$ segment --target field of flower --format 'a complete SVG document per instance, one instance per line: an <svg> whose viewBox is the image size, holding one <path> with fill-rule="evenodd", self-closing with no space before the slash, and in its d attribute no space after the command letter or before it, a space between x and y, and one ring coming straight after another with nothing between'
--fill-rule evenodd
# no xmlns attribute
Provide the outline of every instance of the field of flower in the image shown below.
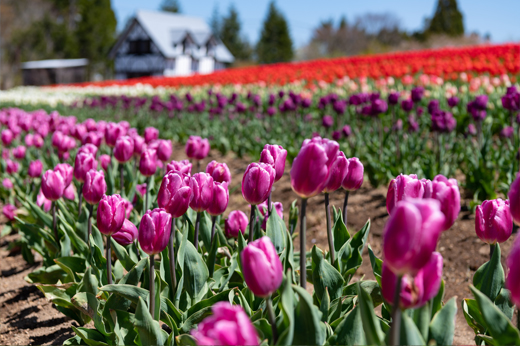
<svg viewBox="0 0 520 346"><path fill-rule="evenodd" d="M124 83L16 89L0 93L0 116L2 149L0 197L7 222L2 229L2 236L18 234L13 244L29 264L41 257L42 266L28 274L25 280L39 288L60 312L77 323L65 345L362 344L452 344L460 319L456 318L459 308L477 344L520 344L517 307L520 303L520 239L513 240L513 223L520 223L519 131L520 91L516 82L520 68L520 45L504 45L319 61L223 71L211 75L171 79L141 79ZM461 232L462 214L471 220L474 243L489 244L489 261L479 264L467 281L473 296L445 299L456 282L445 270L465 257L443 252L451 233ZM358 204L360 186L385 189L384 224L375 235L369 219L359 230L346 227L371 214ZM308 225L323 241L309 241ZM248 166L237 173L235 160L246 161ZM224 160L207 160L218 151ZM366 267L374 281L359 273ZM507 244L504 256L499 244Z"/></svg>

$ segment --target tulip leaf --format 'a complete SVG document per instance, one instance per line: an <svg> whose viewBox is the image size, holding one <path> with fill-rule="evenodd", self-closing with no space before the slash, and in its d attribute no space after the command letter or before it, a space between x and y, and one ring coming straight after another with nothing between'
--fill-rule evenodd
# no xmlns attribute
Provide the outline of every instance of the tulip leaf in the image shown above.
<svg viewBox="0 0 520 346"><path fill-rule="evenodd" d="M208 213L204 212L202 212L200 217L199 234L204 244L205 249L208 253L209 252L211 247L211 230L212 222L211 218Z"/></svg>
<svg viewBox="0 0 520 346"><path fill-rule="evenodd" d="M280 217L274 208L273 208L271 216L267 218L266 227L266 234L271 240L278 254L279 254L284 250L285 246L285 241L286 227L284 221Z"/></svg>
<svg viewBox="0 0 520 346"><path fill-rule="evenodd" d="M431 301L431 317L429 318L433 319L434 315L442 308L442 304L444 296L444 292L445 284L443 279L441 279L441 282L439 290L437 294Z"/></svg>
<svg viewBox="0 0 520 346"><path fill-rule="evenodd" d="M182 334L176 337L175 336L176 343L180 346L197 346L196 339L195 341L194 337L188 334Z"/></svg>
<svg viewBox="0 0 520 346"><path fill-rule="evenodd" d="M475 334L484 333L486 329L485 325L486 325L479 308L476 300L472 299L464 299L462 304L464 317L465 317L466 321L470 327L474 330Z"/></svg>
<svg viewBox="0 0 520 346"><path fill-rule="evenodd" d="M268 340L272 340L272 331L271 326L268 321L264 318L261 318L253 322L253 326L254 326L257 332L260 339L262 340L266 339Z"/></svg>
<svg viewBox="0 0 520 346"><path fill-rule="evenodd" d="M382 260L375 256L372 249L370 245L368 245L368 251L371 264L372 270L378 284L381 286L382 267L383 263Z"/></svg>
<svg viewBox="0 0 520 346"><path fill-rule="evenodd" d="M296 283L296 279L295 274L296 264L294 261L294 246L292 238L288 230L286 230L286 243L287 245L286 250L286 254L283 261L284 267L284 271L288 274L290 270L291 276L291 283Z"/></svg>
<svg viewBox="0 0 520 346"><path fill-rule="evenodd" d="M353 252L348 261L346 265L346 271L343 275L344 279L348 283L357 270L362 264L362 256L363 252L370 229L371 222L368 220L362 229L356 233L353 237L349 239L350 245Z"/></svg>
<svg viewBox="0 0 520 346"><path fill-rule="evenodd" d="M238 244L238 253L237 257L239 264L241 272L242 270L241 256L242 252L247 245L247 244L243 235L242 232L238 232L238 238L237 236Z"/></svg>
<svg viewBox="0 0 520 346"><path fill-rule="evenodd" d="M132 260L125 247L124 247L117 243L113 237L111 237L111 245L114 252L121 263L125 269L125 270L129 271L134 267L136 263Z"/></svg>
<svg viewBox="0 0 520 346"><path fill-rule="evenodd" d="M84 342L89 346L103 346L108 345L108 344L104 342L105 338L100 332L95 329L89 329L80 327L76 328L75 326L71 326L74 331L81 339Z"/></svg>
<svg viewBox="0 0 520 346"><path fill-rule="evenodd" d="M289 213L289 231L291 235L293 234L297 226L299 215L299 209L297 205L297 199L295 199L291 204L290 210Z"/></svg>
<svg viewBox="0 0 520 346"><path fill-rule="evenodd" d="M324 343L326 335L326 330L325 326L321 320L321 313L318 308L318 307L313 304L311 295L304 289L293 284L293 289L298 295L300 299L299 300L294 313L295 318L293 344L296 345L321 345Z"/></svg>
<svg viewBox="0 0 520 346"><path fill-rule="evenodd" d="M83 239L79 237L75 230L72 227L72 226L66 223L62 222L59 227L60 227L63 233L68 235L69 238L74 249L75 253L83 255L85 257L87 257L88 253L88 246ZM58 218L62 219L62 216L58 214Z"/></svg>
<svg viewBox="0 0 520 346"><path fill-rule="evenodd" d="M505 279L504 271L500 261L501 255L500 245L497 243L491 259L479 268L475 273L473 279L473 285L488 297L491 301L495 300L504 285Z"/></svg>
<svg viewBox="0 0 520 346"><path fill-rule="evenodd" d="M119 284L126 284L133 285L137 286L141 278L142 274L148 263L148 259L147 258L143 258L119 281Z"/></svg>
<svg viewBox="0 0 520 346"><path fill-rule="evenodd" d="M54 260L56 264L57 264L69 275L69 280L63 281L61 282L75 282L77 277L77 273L81 274L85 273L86 268L85 259L78 257L72 256L67 257L61 257Z"/></svg>
<svg viewBox="0 0 520 346"><path fill-rule="evenodd" d="M190 317L195 313L207 307L211 307L218 302L224 301L228 301L228 296L229 294L239 289L233 288L219 293L207 299L201 301L195 304L188 309L183 315L183 319L186 319Z"/></svg>
<svg viewBox="0 0 520 346"><path fill-rule="evenodd" d="M139 297L135 314L135 319L134 324L137 330L142 345L163 345L167 338L166 332L162 330L158 322L154 320L149 312L146 304L143 299Z"/></svg>
<svg viewBox="0 0 520 346"><path fill-rule="evenodd" d="M362 321L363 328L368 344L377 345L382 345L384 340L384 334L382 330L378 319L374 312L374 308L371 297L367 291L358 283L358 302L360 310Z"/></svg>
<svg viewBox="0 0 520 346"><path fill-rule="evenodd" d="M75 220L71 213L69 211L66 206L61 200L57 200L56 202L59 210L59 214L58 212L57 215L62 214L63 216L62 222L66 222L69 225L73 225L75 224Z"/></svg>
<svg viewBox="0 0 520 346"><path fill-rule="evenodd" d="M363 345L367 344L360 311L359 306L357 306L344 316L339 324L336 328L333 335L327 340L329 345Z"/></svg>
<svg viewBox="0 0 520 346"><path fill-rule="evenodd" d="M514 326L505 314L496 306L493 303L487 296L471 285L470 288L480 309L480 311L485 322L488 332L499 344L506 345L520 345L520 331L514 327Z"/></svg>
<svg viewBox="0 0 520 346"><path fill-rule="evenodd" d="M334 250L337 252L341 251L340 250L346 242L350 239L350 235L344 223L340 212L335 219L335 220L333 228Z"/></svg>
<svg viewBox="0 0 520 346"><path fill-rule="evenodd" d="M67 274L58 264L46 267L42 267L28 274L28 278L31 283L51 284L55 284L59 281L63 282L67 276Z"/></svg>
<svg viewBox="0 0 520 346"><path fill-rule="evenodd" d="M325 322L328 320L328 314L330 307L330 297L328 293L328 289L326 286L325 291L321 300L320 306L320 310L322 313L322 321Z"/></svg>
<svg viewBox="0 0 520 346"><path fill-rule="evenodd" d="M211 248L209 252L207 260L209 275L210 277L214 277L213 276L215 265L216 258L219 246L220 246L219 238L217 234L215 234Z"/></svg>
<svg viewBox="0 0 520 346"><path fill-rule="evenodd" d="M283 328L278 329L282 332L279 336L277 344L280 345L292 345L294 336L294 295L290 278L292 275L289 270L288 274L284 280L282 293L278 304L283 317Z"/></svg>
<svg viewBox="0 0 520 346"><path fill-rule="evenodd" d="M426 345L426 343L421 334L421 333L412 319L408 315L407 313L401 313L400 341L399 345Z"/></svg>
<svg viewBox="0 0 520 346"><path fill-rule="evenodd" d="M457 311L456 300L454 296L437 312L431 321L429 325L429 340L434 339L437 345L453 345L453 340L455 328L455 319Z"/></svg>
<svg viewBox="0 0 520 346"><path fill-rule="evenodd" d="M183 273L184 279L184 287L192 299L198 300L206 285L206 282L209 277L209 271L203 259L190 241L185 244L184 263L184 269Z"/></svg>
<svg viewBox="0 0 520 346"><path fill-rule="evenodd" d="M341 275L329 262L325 260L321 251L315 245L312 250L312 277L315 291L319 298L323 297L326 288L328 288L331 300L334 300L341 296L344 281Z"/></svg>
<svg viewBox="0 0 520 346"><path fill-rule="evenodd" d="M509 319L510 320L512 320L514 312L514 305L511 301L511 295L510 291L505 288L502 288L494 303Z"/></svg>
<svg viewBox="0 0 520 346"><path fill-rule="evenodd" d="M426 304L421 307L414 309L410 310L410 315L409 315L415 324L421 335L423 340L427 340L429 331L429 326L431 318L430 309L430 304Z"/></svg>
<svg viewBox="0 0 520 346"><path fill-rule="evenodd" d="M40 219L51 231L53 227L53 220L51 214L44 212L41 208L31 201L27 199L26 199L21 201L21 202L27 209L32 211L32 215L33 213L39 221Z"/></svg>

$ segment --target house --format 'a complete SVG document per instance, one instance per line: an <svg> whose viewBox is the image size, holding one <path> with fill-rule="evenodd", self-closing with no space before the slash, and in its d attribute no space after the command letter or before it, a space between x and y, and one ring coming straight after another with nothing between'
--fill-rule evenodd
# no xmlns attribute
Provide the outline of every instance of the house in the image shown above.
<svg viewBox="0 0 520 346"><path fill-rule="evenodd" d="M206 74L223 68L234 61L234 57L219 39L214 36L209 26L200 18L171 13L139 10L134 18L130 20L126 27L109 53L109 57L114 60L115 74L115 79L122 79L146 76L185 76L195 74Z"/></svg>
<svg viewBox="0 0 520 346"><path fill-rule="evenodd" d="M53 59L51 60L44 60L23 62L21 65L24 85L38 85L61 84L75 83L84 82L86 79L86 69L88 65L88 59Z"/></svg>

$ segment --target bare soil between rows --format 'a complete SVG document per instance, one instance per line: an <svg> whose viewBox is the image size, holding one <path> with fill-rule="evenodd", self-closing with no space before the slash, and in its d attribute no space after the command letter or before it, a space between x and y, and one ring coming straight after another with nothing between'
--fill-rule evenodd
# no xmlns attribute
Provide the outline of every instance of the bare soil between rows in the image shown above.
<svg viewBox="0 0 520 346"><path fill-rule="evenodd" d="M37 288L24 280L25 276L40 266L41 262L30 265L25 262L17 249L7 250L9 243L16 239L17 235L10 235L0 239L0 344L13 345L60 345L74 334L70 326L76 323L56 310ZM467 211L463 211L454 225L449 231L443 233L437 250L444 256L445 301L456 296L458 308L454 344L461 345L474 344L474 334L465 321L461 308L461 300L472 296L468 287L477 268L488 260L489 248L479 240L474 231L474 215ZM386 187L373 188L366 182L359 190L350 194L347 226L351 234L357 232L370 218L371 226L368 242L377 256L381 257L381 237L384 225L388 217L386 209ZM212 151L202 164L203 169L210 160L226 162L230 169L232 176L230 201L225 216L233 210L239 209L249 214L249 207L242 197L240 185L244 171L251 160L237 158L232 154L222 155L216 151ZM307 210L307 251L315 244L321 249L328 250L323 195L309 199ZM286 167L286 174L273 187L273 201L282 202L284 209L284 219L287 221L290 205L297 197L291 189L289 174L290 167ZM355 278L374 279L368 256L365 250L363 264L359 269ZM331 194L331 204L341 209L344 197L342 190ZM186 159L183 146L175 146L173 156L177 160ZM508 254L512 239L501 245L503 257ZM295 248L299 250L299 239L295 243Z"/></svg>

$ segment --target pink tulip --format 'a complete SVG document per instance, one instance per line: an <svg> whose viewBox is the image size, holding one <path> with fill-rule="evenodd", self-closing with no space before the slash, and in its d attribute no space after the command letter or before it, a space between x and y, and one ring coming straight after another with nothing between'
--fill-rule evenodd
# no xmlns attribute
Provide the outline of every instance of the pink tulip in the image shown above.
<svg viewBox="0 0 520 346"><path fill-rule="evenodd" d="M166 169L167 173L171 171L175 171L186 174L190 175L191 173L192 165L188 160L176 161L174 160L167 164Z"/></svg>
<svg viewBox="0 0 520 346"><path fill-rule="evenodd" d="M112 235L120 230L124 222L126 213L124 201L119 194L109 196L105 195L101 198L97 210L97 225L100 232L108 236Z"/></svg>
<svg viewBox="0 0 520 346"><path fill-rule="evenodd" d="M511 301L518 307L520 307L520 237L517 236L511 248L507 261L508 274L505 283L505 287L510 291L511 297Z"/></svg>
<svg viewBox="0 0 520 346"><path fill-rule="evenodd" d="M494 200L486 200L481 205L476 207L475 226L475 230L478 237L484 242L490 244L502 243L508 240L512 233L513 225L511 213L509 204L509 200L496 199Z"/></svg>
<svg viewBox="0 0 520 346"><path fill-rule="evenodd" d="M141 174L147 177L152 176L154 175L157 169L157 155L156 150L152 149L148 149L142 153L140 158L139 167Z"/></svg>
<svg viewBox="0 0 520 346"><path fill-rule="evenodd" d="M199 323L197 329L191 330L191 335L195 338L197 345L259 345L258 336L255 328L244 311L243 308L237 305L232 305L228 302L219 302L213 305L212 310L213 314L207 317Z"/></svg>
<svg viewBox="0 0 520 346"><path fill-rule="evenodd" d="M329 172L329 176L325 186L322 192L329 193L335 191L340 188L345 177L348 172L349 167L348 165L348 161L345 156L343 152L340 151L336 157L330 168Z"/></svg>
<svg viewBox="0 0 520 346"><path fill-rule="evenodd" d="M104 176L103 171L90 170L86 175L86 178L82 189L83 197L89 204L97 204L101 199L106 192L107 187Z"/></svg>
<svg viewBox="0 0 520 346"><path fill-rule="evenodd" d="M254 162L247 167L242 180L242 195L247 202L253 205L258 205L266 200L271 192L272 187L276 174L275 170L271 165L263 163L258 163Z"/></svg>
<svg viewBox="0 0 520 346"><path fill-rule="evenodd" d="M520 225L520 174L517 173L516 178L511 185L510 188L508 195L508 198L510 202L510 209L513 220L517 225Z"/></svg>
<svg viewBox="0 0 520 346"><path fill-rule="evenodd" d="M71 184L66 188L65 189L63 195L63 197L69 200L75 201L75 192L73 184Z"/></svg>
<svg viewBox="0 0 520 346"><path fill-rule="evenodd" d="M124 128L118 124L113 122L109 122L111 123L108 123L105 129L105 140L106 144L110 147L114 147L118 138L125 135L125 131L126 132Z"/></svg>
<svg viewBox="0 0 520 346"><path fill-rule="evenodd" d="M78 155L81 153L91 154L95 158L97 154L99 148L94 145L89 143L83 145L78 149L77 154Z"/></svg>
<svg viewBox="0 0 520 346"><path fill-rule="evenodd" d="M12 142L14 140L14 136L13 132L9 129L3 129L0 136L2 142L4 146L9 146Z"/></svg>
<svg viewBox="0 0 520 346"><path fill-rule="evenodd" d="M441 232L445 222L445 218L440 209L440 202L433 199L405 199L396 204L386 224L383 234L383 250L384 262L392 271L398 275L408 274L414 276L430 259L432 253L435 249Z"/></svg>
<svg viewBox="0 0 520 346"><path fill-rule="evenodd" d="M194 211L199 212L203 211L208 209L210 205L213 201L213 178L209 174L205 173L195 173L190 180L190 188L191 188L193 197L189 205Z"/></svg>
<svg viewBox="0 0 520 346"><path fill-rule="evenodd" d="M41 188L43 193L46 198L52 201L56 201L62 197L65 187L65 181L63 177L60 172L49 170L47 170L44 174L42 178Z"/></svg>
<svg viewBox="0 0 520 346"><path fill-rule="evenodd" d="M9 178L4 178L2 181L2 186L7 190L12 190L14 186L12 182Z"/></svg>
<svg viewBox="0 0 520 346"><path fill-rule="evenodd" d="M157 156L159 160L165 162L169 160L172 154L172 144L170 140L160 140L157 149Z"/></svg>
<svg viewBox="0 0 520 346"><path fill-rule="evenodd" d="M6 173L10 175L11 175L18 172L20 166L18 162L7 159L6 162Z"/></svg>
<svg viewBox="0 0 520 346"><path fill-rule="evenodd" d="M424 194L424 189L423 182L417 178L416 174L406 175L401 174L390 182L387 194L386 205L388 213L391 214L396 204L400 201L406 198L423 198Z"/></svg>
<svg viewBox="0 0 520 346"><path fill-rule="evenodd" d="M89 132L84 138L82 142L84 146L86 144L91 144L99 148L101 145L103 138L103 133L97 132Z"/></svg>
<svg viewBox="0 0 520 346"><path fill-rule="evenodd" d="M132 210L133 210L133 206L131 202L125 199L123 199L125 208L125 216L126 218L130 218Z"/></svg>
<svg viewBox="0 0 520 346"><path fill-rule="evenodd" d="M11 204L8 204L3 206L3 214L7 219L11 221L15 219L16 213L15 214L16 208L15 206Z"/></svg>
<svg viewBox="0 0 520 346"><path fill-rule="evenodd" d="M145 196L147 187L147 184L145 183L141 184L137 184L136 186L136 190L141 196Z"/></svg>
<svg viewBox="0 0 520 346"><path fill-rule="evenodd" d="M206 169L206 173L210 174L213 177L214 181L219 182L219 183L226 182L229 184L231 181L231 174L229 169L226 163L220 163L214 160L208 164Z"/></svg>
<svg viewBox="0 0 520 346"><path fill-rule="evenodd" d="M44 142L43 138L39 134L35 134L33 138L33 145L35 148L39 148L43 147Z"/></svg>
<svg viewBox="0 0 520 346"><path fill-rule="evenodd" d="M85 152L81 152L76 156L75 160L74 169L73 173L75 178L80 182L84 182L86 178L86 175L88 171L97 169L98 163L93 155L89 153Z"/></svg>
<svg viewBox="0 0 520 346"><path fill-rule="evenodd" d="M100 163L103 170L107 171L109 166L111 162L111 158L110 155L104 154L99 157L99 159Z"/></svg>
<svg viewBox="0 0 520 346"><path fill-rule="evenodd" d="M248 218L244 212L237 210L231 211L228 217L225 221L225 235L229 238L237 238L240 231L244 235L248 225Z"/></svg>
<svg viewBox="0 0 520 346"><path fill-rule="evenodd" d="M441 175L437 175L431 183L423 184L425 191L424 198L431 198L439 200L441 204L441 210L445 217L445 224L442 230L448 230L454 223L457 218L460 211L460 194L457 179L448 179ZM431 193L429 192L431 188Z"/></svg>
<svg viewBox="0 0 520 346"><path fill-rule="evenodd" d="M26 147L24 146L19 146L15 148L14 148L12 152L15 158L20 160L25 158L26 154Z"/></svg>
<svg viewBox="0 0 520 346"><path fill-rule="evenodd" d="M51 209L52 205L52 201L48 200L43 193L41 189L40 189L39 193L37 196L37 205L41 207L43 206L43 210L48 213Z"/></svg>
<svg viewBox="0 0 520 346"><path fill-rule="evenodd" d="M262 150L260 158L260 162L267 163L272 165L276 172L275 182L281 179L283 175L285 168L285 164L286 160L287 152L282 146L278 145L272 145L266 144Z"/></svg>
<svg viewBox="0 0 520 346"><path fill-rule="evenodd" d="M185 147L186 155L190 158L196 159L197 160L201 160L205 158L208 154L210 149L209 141L198 136L190 136L187 142Z"/></svg>
<svg viewBox="0 0 520 346"><path fill-rule="evenodd" d="M267 205L267 201L265 201L257 206L261 214L264 218L261 228L264 230L266 230L267 217L268 213ZM272 209L273 211L274 209L281 219L283 219L283 207L282 203L278 202L272 202Z"/></svg>
<svg viewBox="0 0 520 346"><path fill-rule="evenodd" d="M170 238L172 217L163 209L157 208L152 210L148 210L143 216L140 222L138 240L143 251L149 255L153 255L162 252L168 244Z"/></svg>
<svg viewBox="0 0 520 346"><path fill-rule="evenodd" d="M66 163L61 163L63 164L58 164L54 169L55 172L59 172L63 178L65 184L65 188L69 186L71 184L73 177L73 167Z"/></svg>
<svg viewBox="0 0 520 346"><path fill-rule="evenodd" d="M134 141L131 137L127 136L120 136L116 141L113 154L117 161L121 163L125 163L129 161L132 157L134 152Z"/></svg>
<svg viewBox="0 0 520 346"><path fill-rule="evenodd" d="M27 147L32 147L34 144L34 135L31 133L29 133L25 136L24 141Z"/></svg>
<svg viewBox="0 0 520 346"><path fill-rule="evenodd" d="M269 237L265 236L248 244L244 249L241 254L242 272L246 283L248 287L256 296L264 298L268 297L277 290L281 283L283 278L283 270L282 265L275 248Z"/></svg>
<svg viewBox="0 0 520 346"><path fill-rule="evenodd" d="M146 146L145 141L143 137L137 135L133 137L134 143L134 155L139 156L146 150Z"/></svg>
<svg viewBox="0 0 520 346"><path fill-rule="evenodd" d="M217 216L223 214L226 209L228 205L229 199L229 195L228 186L227 182L221 182L213 181L213 200L207 209L208 213L212 216Z"/></svg>
<svg viewBox="0 0 520 346"><path fill-rule="evenodd" d="M125 219L121 228L116 233L112 234L112 238L120 245L125 246L132 244L136 240L138 236L138 230L136 226L131 222L127 219Z"/></svg>
<svg viewBox="0 0 520 346"><path fill-rule="evenodd" d="M343 188L348 191L353 191L358 190L361 186L363 182L364 176L364 166L358 158L355 157L347 159L348 163L348 168L347 173L342 183Z"/></svg>
<svg viewBox="0 0 520 346"><path fill-rule="evenodd" d="M171 171L165 175L163 179L158 193L157 200L159 207L164 209L175 218L177 218L185 214L193 197L190 185L190 179L189 175L175 171Z"/></svg>
<svg viewBox="0 0 520 346"><path fill-rule="evenodd" d="M158 139L159 134L159 130L153 127L146 127L144 133L144 137L146 144Z"/></svg>
<svg viewBox="0 0 520 346"><path fill-rule="evenodd" d="M36 178L40 177L43 169L43 165L41 161L39 160L35 160L30 162L28 170L28 175L32 178Z"/></svg>

